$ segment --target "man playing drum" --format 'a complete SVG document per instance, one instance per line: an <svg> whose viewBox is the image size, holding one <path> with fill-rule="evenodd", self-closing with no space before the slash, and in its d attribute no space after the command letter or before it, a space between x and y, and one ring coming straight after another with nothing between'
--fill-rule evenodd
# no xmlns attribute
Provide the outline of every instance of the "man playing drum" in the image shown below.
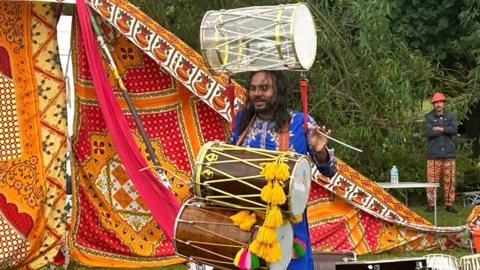
<svg viewBox="0 0 480 270"><path fill-rule="evenodd" d="M236 116L236 124L235 131L232 137L232 143L240 146L283 151L289 150L301 154L309 154L320 172L327 177L333 176L336 171L336 162L332 153L327 147L327 138L317 131L318 126L312 118L308 116L308 129L305 135L304 124L304 114L288 109L288 86L287 81L281 71L256 71L251 74L248 89L248 98L245 109L238 112ZM314 269L313 259L308 228L306 213L304 211L302 221L294 226L294 236L302 240L306 245L306 252L304 256L292 260L287 269ZM328 134L323 126L320 131Z"/></svg>

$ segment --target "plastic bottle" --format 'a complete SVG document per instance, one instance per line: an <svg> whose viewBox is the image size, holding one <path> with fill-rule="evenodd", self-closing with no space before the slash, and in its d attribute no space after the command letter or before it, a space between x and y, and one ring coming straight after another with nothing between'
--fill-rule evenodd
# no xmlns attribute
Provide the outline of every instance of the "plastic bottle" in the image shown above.
<svg viewBox="0 0 480 270"><path fill-rule="evenodd" d="M391 170L390 179L392 184L398 184L399 178L398 174L398 170L396 166L394 165Z"/></svg>

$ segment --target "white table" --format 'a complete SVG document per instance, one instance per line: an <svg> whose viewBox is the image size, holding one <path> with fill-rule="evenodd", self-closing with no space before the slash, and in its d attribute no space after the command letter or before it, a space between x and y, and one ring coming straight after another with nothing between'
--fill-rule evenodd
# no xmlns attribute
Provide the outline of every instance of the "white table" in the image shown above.
<svg viewBox="0 0 480 270"><path fill-rule="evenodd" d="M437 188L439 187L439 183L417 182L400 182L396 184L394 184L390 182L377 182L382 188L387 189L399 189L420 188L434 188L434 224L436 227L437 223ZM405 198L405 202L408 207L408 190L406 190L404 195L400 190L400 192Z"/></svg>

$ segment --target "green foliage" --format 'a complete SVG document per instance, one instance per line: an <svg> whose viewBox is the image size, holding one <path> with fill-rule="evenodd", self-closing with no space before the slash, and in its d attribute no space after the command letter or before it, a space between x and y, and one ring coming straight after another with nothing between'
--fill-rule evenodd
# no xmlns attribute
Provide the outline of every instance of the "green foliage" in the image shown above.
<svg viewBox="0 0 480 270"><path fill-rule="evenodd" d="M389 15L393 32L404 38L407 43L415 50L420 52L431 60L445 61L450 62L462 57L462 52L456 49L454 43L458 37L467 31L466 26L461 24L458 16L465 6L463 1L437 0L425 0L421 1L413 0L408 1L391 1L392 11Z"/></svg>
<svg viewBox="0 0 480 270"><path fill-rule="evenodd" d="M317 57L314 67L307 73L309 80L309 112L321 123L332 128L334 137L363 149L365 153L358 153L331 142L338 156L365 175L376 181L388 180L390 167L395 164L399 167L401 181L426 181L426 140L423 120L425 111L430 111L424 104L434 91L440 89L449 95L449 109L455 113L459 121L463 121L472 104L480 100L480 8L477 1L470 0L458 1L438 0L412 1L311 0L307 1L316 20L318 42ZM282 4L297 1L252 1L244 0L222 1L167 0L161 1L133 0L131 1L199 52L199 27L203 14L208 10L228 9L256 5ZM462 138L457 140L457 178L461 183L463 172L472 166L470 142ZM298 90L293 90L291 105L299 110L301 106ZM298 73L289 73L293 89L298 89ZM244 75L234 76L242 82ZM425 196L416 196L421 199Z"/></svg>

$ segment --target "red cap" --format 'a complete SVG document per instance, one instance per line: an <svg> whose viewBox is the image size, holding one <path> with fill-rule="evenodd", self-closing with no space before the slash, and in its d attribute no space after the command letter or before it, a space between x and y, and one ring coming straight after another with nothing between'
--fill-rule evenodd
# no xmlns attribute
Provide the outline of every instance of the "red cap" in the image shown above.
<svg viewBox="0 0 480 270"><path fill-rule="evenodd" d="M446 101L446 98L443 93L437 92L432 96L432 101L431 101L432 103L440 101Z"/></svg>

